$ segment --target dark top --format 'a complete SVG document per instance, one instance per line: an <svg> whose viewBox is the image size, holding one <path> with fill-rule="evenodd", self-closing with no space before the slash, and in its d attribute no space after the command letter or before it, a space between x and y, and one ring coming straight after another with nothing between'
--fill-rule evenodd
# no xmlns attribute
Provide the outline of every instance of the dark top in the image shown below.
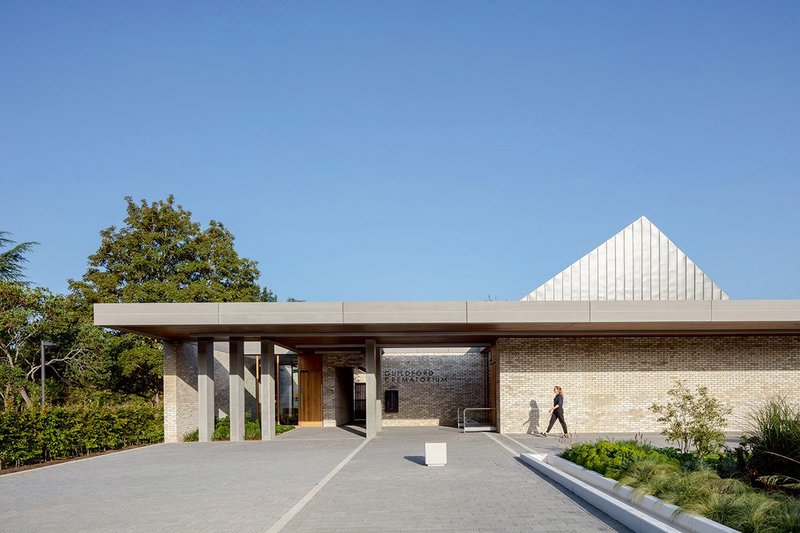
<svg viewBox="0 0 800 533"><path fill-rule="evenodd" d="M562 408L563 410L563 395L559 394L557 394L554 398L553 403L554 407Z"/></svg>

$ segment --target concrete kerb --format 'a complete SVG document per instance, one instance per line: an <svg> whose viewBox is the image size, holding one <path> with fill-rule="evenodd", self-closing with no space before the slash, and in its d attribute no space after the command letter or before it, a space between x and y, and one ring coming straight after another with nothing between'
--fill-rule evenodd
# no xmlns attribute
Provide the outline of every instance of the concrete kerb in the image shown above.
<svg viewBox="0 0 800 533"><path fill-rule="evenodd" d="M547 455L531 454L521 454L520 458L536 470L559 484L582 499L637 533L653 533L657 532L674 533L681 533L680 529L675 528L645 513L562 471L546 462Z"/></svg>
<svg viewBox="0 0 800 533"><path fill-rule="evenodd" d="M651 496L638 496L632 487L620 485L615 481L557 456L544 454L521 454L520 458L529 465L633 530L638 532L661 531L681 531L695 533L735 533L735 530L711 520L684 512L678 507Z"/></svg>

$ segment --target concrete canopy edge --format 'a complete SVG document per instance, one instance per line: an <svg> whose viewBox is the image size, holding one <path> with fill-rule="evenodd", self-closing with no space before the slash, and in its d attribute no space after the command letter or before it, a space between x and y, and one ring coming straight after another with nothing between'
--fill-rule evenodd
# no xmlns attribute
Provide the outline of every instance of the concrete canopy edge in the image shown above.
<svg viewBox="0 0 800 533"><path fill-rule="evenodd" d="M684 322L775 322L800 323L800 300L722 300L718 301L607 301L565 302L515 301L479 302L309 302L265 303L158 303L94 304L94 325L110 327L145 325L277 325L416 324L420 325L451 324L604 323L627 322L650 323L679 321Z"/></svg>

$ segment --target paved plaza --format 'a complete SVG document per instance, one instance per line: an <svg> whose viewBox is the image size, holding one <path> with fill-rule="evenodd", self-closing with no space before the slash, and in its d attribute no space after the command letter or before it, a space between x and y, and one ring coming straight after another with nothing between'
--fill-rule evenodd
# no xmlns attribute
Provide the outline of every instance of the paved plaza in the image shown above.
<svg viewBox="0 0 800 533"><path fill-rule="evenodd" d="M363 531L628 531L622 526L546 480L519 461L518 454L531 449L557 451L558 439L479 433L463 434L452 428L388 428L367 442L356 428L298 428L270 442L164 444L0 476L0 530L5 531ZM423 465L424 442L447 442L448 464L442 467L427 467Z"/></svg>

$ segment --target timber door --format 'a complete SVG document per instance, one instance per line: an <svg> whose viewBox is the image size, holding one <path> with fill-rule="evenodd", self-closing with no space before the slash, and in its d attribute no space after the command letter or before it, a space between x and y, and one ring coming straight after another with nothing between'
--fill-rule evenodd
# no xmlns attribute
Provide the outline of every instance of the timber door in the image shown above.
<svg viewBox="0 0 800 533"><path fill-rule="evenodd" d="M298 426L322 426L323 414L322 403L322 360L320 355L298 355L299 400L298 413Z"/></svg>

